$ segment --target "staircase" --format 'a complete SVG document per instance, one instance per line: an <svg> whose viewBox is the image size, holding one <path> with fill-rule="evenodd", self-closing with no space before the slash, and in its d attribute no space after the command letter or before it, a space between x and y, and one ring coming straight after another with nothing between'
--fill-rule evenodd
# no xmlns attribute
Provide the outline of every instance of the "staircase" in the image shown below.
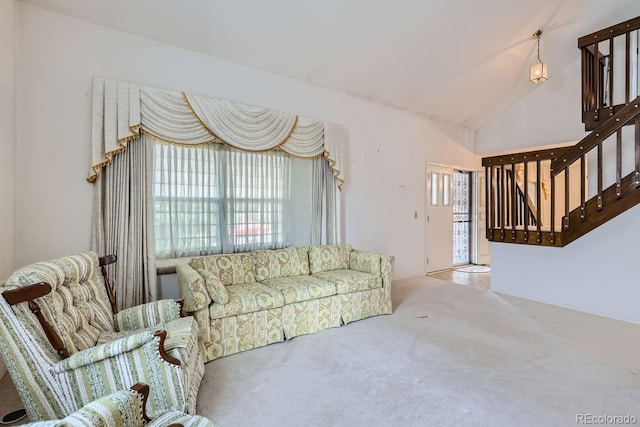
<svg viewBox="0 0 640 427"><path fill-rule="evenodd" d="M640 69L638 50L640 38L640 17L579 38L578 46L582 53L582 116L585 129L591 133L573 146L483 158L482 162L486 175L485 185L487 213L486 221L488 241L558 247L566 245L632 207L640 202Z"/></svg>

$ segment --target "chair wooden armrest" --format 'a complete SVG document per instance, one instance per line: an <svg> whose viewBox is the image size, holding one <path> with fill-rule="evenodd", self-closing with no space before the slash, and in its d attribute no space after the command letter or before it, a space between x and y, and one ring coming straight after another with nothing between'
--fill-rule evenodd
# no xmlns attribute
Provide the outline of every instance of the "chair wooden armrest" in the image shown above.
<svg viewBox="0 0 640 427"><path fill-rule="evenodd" d="M36 317L44 331L46 336L50 343L57 353L63 360L70 356L62 339L50 324L46 320L42 314L40 307L34 300L50 293L52 289L51 285L45 282L41 282L35 284L15 289L6 290L2 294L5 299L10 305L14 305L28 301L28 306L31 311Z"/></svg>
<svg viewBox="0 0 640 427"><path fill-rule="evenodd" d="M142 417L147 424L150 420L146 412L146 405L150 389L148 384L143 383L135 383L131 388L131 390L135 391L141 395L142 395Z"/></svg>
<svg viewBox="0 0 640 427"><path fill-rule="evenodd" d="M107 272L106 265L114 263L118 260L116 255L106 255L108 256L99 257L99 264L101 268L101 272L104 278L105 282L105 287L108 295L112 310L113 314L117 314L118 310L117 311L116 297L115 293L110 283Z"/></svg>

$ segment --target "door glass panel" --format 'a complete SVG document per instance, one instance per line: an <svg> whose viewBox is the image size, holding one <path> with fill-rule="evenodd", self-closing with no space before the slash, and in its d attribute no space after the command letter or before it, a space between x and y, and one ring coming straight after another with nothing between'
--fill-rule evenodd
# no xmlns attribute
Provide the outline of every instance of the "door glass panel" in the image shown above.
<svg viewBox="0 0 640 427"><path fill-rule="evenodd" d="M431 187L430 192L431 190L430 198L432 206L438 206L440 203L440 194L439 190L440 184L440 174L432 171L431 176Z"/></svg>
<svg viewBox="0 0 640 427"><path fill-rule="evenodd" d="M470 191L470 178L471 174L466 172L454 172L453 209L453 264L468 264L470 261L470 238L471 214Z"/></svg>
<svg viewBox="0 0 640 427"><path fill-rule="evenodd" d="M442 202L443 206L449 206L451 203L451 175L447 174L443 174L443 189Z"/></svg>

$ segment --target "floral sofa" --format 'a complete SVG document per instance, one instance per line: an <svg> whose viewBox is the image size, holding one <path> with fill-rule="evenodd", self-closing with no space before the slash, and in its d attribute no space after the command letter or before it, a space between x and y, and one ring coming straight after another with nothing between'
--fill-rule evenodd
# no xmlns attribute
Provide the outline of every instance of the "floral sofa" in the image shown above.
<svg viewBox="0 0 640 427"><path fill-rule="evenodd" d="M353 249L348 245L315 245L307 247L292 247L274 250L263 250L244 253L202 256L191 259L189 263L177 265L178 280L185 313L192 313L198 323L200 340L204 347L206 361L318 331L368 317L393 312L390 294L394 257Z"/></svg>

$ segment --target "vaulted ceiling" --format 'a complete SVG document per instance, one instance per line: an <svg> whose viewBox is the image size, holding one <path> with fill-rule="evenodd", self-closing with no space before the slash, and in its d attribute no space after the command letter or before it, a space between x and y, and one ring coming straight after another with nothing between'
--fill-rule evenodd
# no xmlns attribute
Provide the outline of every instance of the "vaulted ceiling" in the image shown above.
<svg viewBox="0 0 640 427"><path fill-rule="evenodd" d="M576 44L579 37L640 15L640 0L327 0L320 1L282 0L20 0L26 3L101 25L349 94L418 114L443 123L477 129L501 111L537 88L528 79L528 69L536 61L536 45L531 35L542 27L541 57L548 65L551 78L580 57Z"/></svg>

